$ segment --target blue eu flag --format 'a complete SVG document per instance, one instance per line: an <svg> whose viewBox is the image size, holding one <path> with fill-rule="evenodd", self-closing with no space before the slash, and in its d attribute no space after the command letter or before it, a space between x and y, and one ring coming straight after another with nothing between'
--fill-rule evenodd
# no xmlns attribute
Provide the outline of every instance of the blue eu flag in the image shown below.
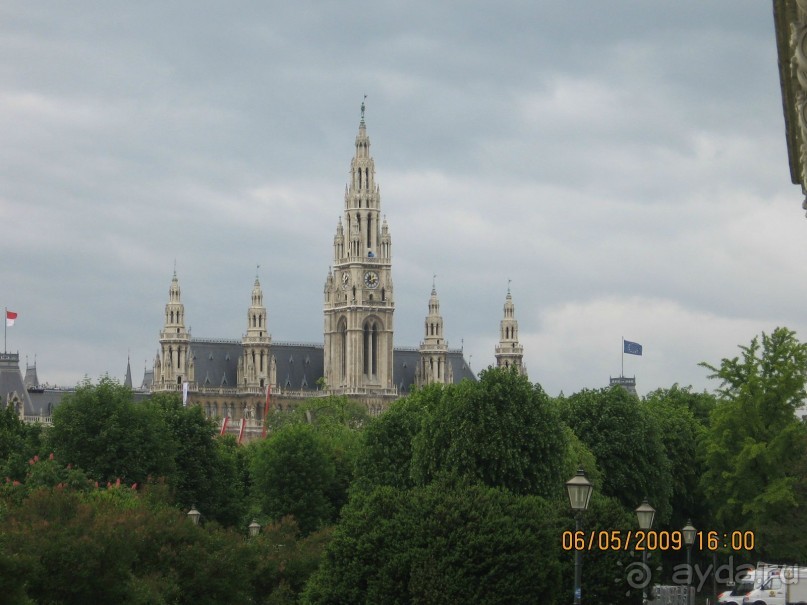
<svg viewBox="0 0 807 605"><path fill-rule="evenodd" d="M623 343L623 349L624 353L629 354L642 356L642 345L637 343L625 340Z"/></svg>

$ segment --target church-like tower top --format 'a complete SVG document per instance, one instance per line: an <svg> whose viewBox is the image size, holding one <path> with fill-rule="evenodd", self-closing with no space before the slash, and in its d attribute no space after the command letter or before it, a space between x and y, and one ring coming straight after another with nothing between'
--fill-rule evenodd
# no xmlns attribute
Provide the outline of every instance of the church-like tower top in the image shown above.
<svg viewBox="0 0 807 605"><path fill-rule="evenodd" d="M381 203L380 189L375 182L375 170L374 161L370 153L370 139L367 133L365 118L366 105L362 102L360 123L355 140L355 151L350 166L350 179L345 189L344 214L339 219L334 240L334 258L333 265L337 267L349 263L360 262L364 259L378 259L374 262L385 262L391 259L391 240L388 227L380 215Z"/></svg>
<svg viewBox="0 0 807 605"><path fill-rule="evenodd" d="M172 279L171 284L169 290L169 303L181 303L181 293L178 278L175 270L174 270Z"/></svg>
<svg viewBox="0 0 807 605"><path fill-rule="evenodd" d="M498 367L516 367L519 373L526 375L526 370L523 365L523 345L520 344L518 336L518 322L515 318L515 309L510 290L509 283L503 310L503 318L500 322L500 339L495 349L495 354Z"/></svg>

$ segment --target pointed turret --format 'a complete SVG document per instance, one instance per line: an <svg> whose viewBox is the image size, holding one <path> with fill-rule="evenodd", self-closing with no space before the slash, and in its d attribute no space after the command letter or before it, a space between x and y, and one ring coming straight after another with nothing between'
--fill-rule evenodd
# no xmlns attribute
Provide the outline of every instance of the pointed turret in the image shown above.
<svg viewBox="0 0 807 605"><path fill-rule="evenodd" d="M238 363L237 379L239 388L244 389L251 389L261 393L268 384L274 384L274 378L271 374L270 355L271 338L267 326L267 312L263 302L263 295L258 275L256 275L251 296L251 304L247 312L247 330L242 339L242 354Z"/></svg>
<svg viewBox="0 0 807 605"><path fill-rule="evenodd" d="M434 280L428 305L428 314L425 319L425 336L420 346L420 364L417 381L419 386L434 383L444 383L453 382L450 369L447 365L447 343L444 338L443 329L443 319L440 313L440 305L436 290L436 285Z"/></svg>
<svg viewBox="0 0 807 605"><path fill-rule="evenodd" d="M125 376L124 381L124 386L132 390L132 376L130 363L130 359L127 355L127 364Z"/></svg>
<svg viewBox="0 0 807 605"><path fill-rule="evenodd" d="M184 317L184 306L181 301L181 292L177 275L175 269L169 289L169 300L165 307L165 320L163 329L160 334L160 354L155 358L154 377L155 390L180 390L183 382L193 382L193 365L190 359L190 332L185 328Z"/></svg>
<svg viewBox="0 0 807 605"><path fill-rule="evenodd" d="M504 306L504 316L500 323L500 340L495 350L496 354L497 367L516 367L521 375L526 375L526 370L523 364L523 347L518 340L518 323L514 315L514 307L509 285Z"/></svg>

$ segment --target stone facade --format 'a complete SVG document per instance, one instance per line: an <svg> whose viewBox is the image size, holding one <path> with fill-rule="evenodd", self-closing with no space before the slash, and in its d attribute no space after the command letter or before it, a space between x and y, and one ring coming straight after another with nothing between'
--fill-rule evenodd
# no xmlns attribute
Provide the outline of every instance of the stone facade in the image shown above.
<svg viewBox="0 0 807 605"><path fill-rule="evenodd" d="M375 170L364 118L364 104L350 172L352 178L346 188L344 200L344 223L340 217L334 239L333 266L328 270L324 291L324 359L325 381L329 389L336 394L396 396L393 380L393 324L394 302L391 269L391 238L386 220L381 221L381 199L379 186L375 183Z"/></svg>
<svg viewBox="0 0 807 605"><path fill-rule="evenodd" d="M433 285L428 306L428 314L425 319L425 336L420 345L420 362L416 376L418 387L436 383L445 384L453 382L453 366L447 358L448 344L444 337L443 328L443 319L440 313L440 305L435 286Z"/></svg>
<svg viewBox="0 0 807 605"><path fill-rule="evenodd" d="M789 163L792 183L801 186L802 193L805 197L801 207L807 211L807 0L773 0L773 9L779 65L780 79Z"/></svg>
<svg viewBox="0 0 807 605"><path fill-rule="evenodd" d="M194 339L187 328L179 281L175 270L169 289L159 347L150 376L143 379L146 390L186 393L188 402L202 407L207 416L240 420L257 427L262 423L268 392L272 410L289 410L304 399L333 394L350 396L362 402L371 414L380 413L396 398L407 393L411 387L432 382L452 382L475 377L460 350L447 348L436 293L433 289L425 338L420 348L393 348L394 288L392 278L392 255L390 229L381 212L381 198L362 106L361 117L350 172L350 180L345 189L343 214L338 222L333 243L333 255L324 286L324 344L273 343L259 278L255 279L247 314L247 330L241 340Z"/></svg>

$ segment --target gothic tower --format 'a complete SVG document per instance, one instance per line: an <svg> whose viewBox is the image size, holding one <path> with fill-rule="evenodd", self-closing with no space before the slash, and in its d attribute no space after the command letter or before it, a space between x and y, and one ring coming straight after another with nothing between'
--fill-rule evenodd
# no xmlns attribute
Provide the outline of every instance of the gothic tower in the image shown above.
<svg viewBox="0 0 807 605"><path fill-rule="evenodd" d="M169 300L165 307L165 320L164 327L160 334L160 350L155 358L154 369L154 382L156 390L180 390L183 382L193 382L193 363L189 353L190 343L190 332L185 328L184 319L184 306L181 302L180 289L176 271L174 272L169 292Z"/></svg>
<svg viewBox="0 0 807 605"><path fill-rule="evenodd" d="M516 367L520 375L526 375L526 370L523 365L523 346L518 341L518 323L514 316L514 306L509 286L508 288L504 308L504 316L500 323L500 340L495 350L495 354L497 367Z"/></svg>
<svg viewBox="0 0 807 605"><path fill-rule="evenodd" d="M381 221L381 192L375 181L375 171L364 118L365 106L362 102L359 129L355 142L355 154L351 162L350 181L345 190L343 219L339 219L334 240L334 259L326 280L324 292L324 373L328 388L336 392L348 394L391 394L393 390L393 289L391 275L391 240L386 220Z"/></svg>
<svg viewBox="0 0 807 605"><path fill-rule="evenodd" d="M267 312L263 302L263 295L258 276L256 276L251 298L251 304L247 312L247 331L242 340L242 355L239 359L238 366L238 387L243 390L253 390L257 392L264 392L265 387L269 384L275 385L276 381L273 370L275 366L272 362L270 351L271 339L267 329Z"/></svg>
<svg viewBox="0 0 807 605"><path fill-rule="evenodd" d="M425 320L425 337L420 346L420 362L416 374L416 385L421 386L434 383L453 383L453 371L449 363L447 366L447 351L448 347L443 332L443 319L440 314L439 301L434 282L428 307L428 314Z"/></svg>

